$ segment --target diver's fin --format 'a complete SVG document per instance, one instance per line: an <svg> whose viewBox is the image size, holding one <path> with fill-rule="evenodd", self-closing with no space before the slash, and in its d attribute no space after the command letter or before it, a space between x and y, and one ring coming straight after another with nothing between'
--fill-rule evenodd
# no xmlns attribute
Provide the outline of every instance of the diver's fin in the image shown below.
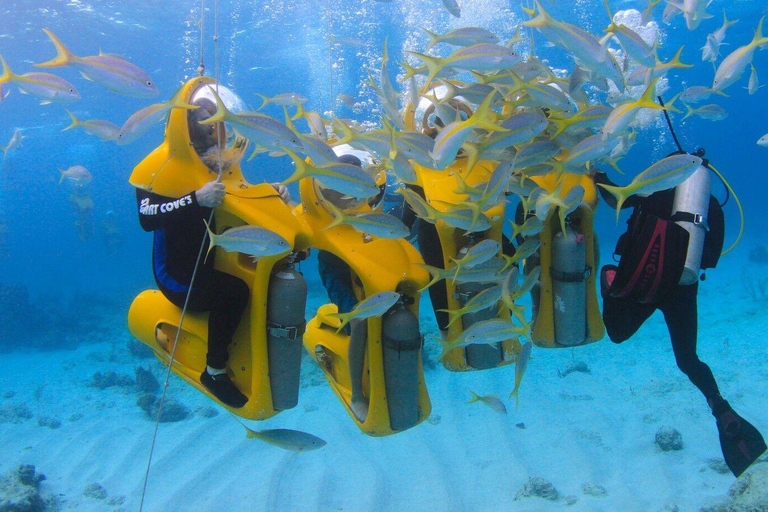
<svg viewBox="0 0 768 512"><path fill-rule="evenodd" d="M728 406L725 411L716 417L721 447L726 464L734 475L738 477L762 455L768 448L760 432L751 424L742 418Z"/></svg>

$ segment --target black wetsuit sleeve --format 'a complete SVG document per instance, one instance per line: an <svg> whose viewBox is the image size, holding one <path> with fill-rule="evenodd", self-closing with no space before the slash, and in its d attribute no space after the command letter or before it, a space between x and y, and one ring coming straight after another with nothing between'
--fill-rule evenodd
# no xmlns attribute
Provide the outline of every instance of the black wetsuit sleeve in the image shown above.
<svg viewBox="0 0 768 512"><path fill-rule="evenodd" d="M605 172L601 171L597 171L594 176L593 179L596 185L601 184L611 186L617 186L617 184L611 181ZM598 186L597 188L602 198L611 208L616 209L617 201L615 197L603 188ZM631 196L622 204L622 209L629 208L634 208L639 205L642 198L635 196Z"/></svg>
<svg viewBox="0 0 768 512"><path fill-rule="evenodd" d="M167 197L141 189L136 189L137 205L141 226L146 231L153 231L167 228L169 224L187 219L191 220L200 219L203 215L203 209L197 201L195 192L177 198Z"/></svg>

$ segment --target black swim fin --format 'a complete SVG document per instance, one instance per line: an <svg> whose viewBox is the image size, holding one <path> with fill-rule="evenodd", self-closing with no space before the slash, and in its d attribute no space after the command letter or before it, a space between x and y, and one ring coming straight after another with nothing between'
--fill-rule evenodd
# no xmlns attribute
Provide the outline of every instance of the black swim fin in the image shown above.
<svg viewBox="0 0 768 512"><path fill-rule="evenodd" d="M768 448L760 432L751 424L742 418L725 402L726 407L716 416L722 452L727 466L737 478L762 455Z"/></svg>

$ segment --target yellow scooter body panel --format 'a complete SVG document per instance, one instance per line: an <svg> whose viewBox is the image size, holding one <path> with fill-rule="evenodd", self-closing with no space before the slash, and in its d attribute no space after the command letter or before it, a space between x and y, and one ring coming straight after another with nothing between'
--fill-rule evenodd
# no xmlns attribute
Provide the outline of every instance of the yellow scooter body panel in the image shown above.
<svg viewBox="0 0 768 512"><path fill-rule="evenodd" d="M226 252L216 247L215 268L240 278L250 287L251 299L229 347L229 373L236 385L248 398L247 404L240 409L227 408L236 415L253 420L266 419L278 413L273 407L268 365L266 324L267 292L271 275L276 264L285 258L289 253L262 258L255 264L248 255ZM234 165L222 175L226 193L223 204L214 210L216 230L220 233L229 228L246 225L260 226L281 235L292 247L292 251L303 251L312 244L312 229L290 206L284 203L275 189L269 184L252 185L246 182L238 165ZM170 112L164 143L150 154L134 169L129 182L135 186L171 197L179 197L190 193L216 177L200 159L190 144L186 110L175 109ZM158 290L148 290L140 294L132 303L128 316L128 326L134 336L154 350L157 357L167 366L181 319L181 310L170 302ZM216 400L198 380L206 367L208 314L186 312L171 370L214 400ZM213 83L212 78L198 77L186 82L184 95L187 102L199 86ZM245 152L246 143L237 150Z"/></svg>
<svg viewBox="0 0 768 512"><path fill-rule="evenodd" d="M457 174L461 177L468 186L485 186L496 166L495 162L479 161L470 172L466 172L465 166L467 162L467 158L459 158L452 166L442 172L414 164L417 177L416 185L423 189L426 200L431 206L440 211L446 211L457 207L459 203L467 199L468 195L455 193L460 185ZM441 243L445 268L450 268L461 249L465 244L465 231L450 226L439 219L435 225ZM491 222L491 227L483 236L502 243L502 231L505 213L505 201L484 212ZM452 371L472 371L477 369L468 364L465 349L460 347L450 351L442 360L444 367ZM518 339L512 339L502 343L502 359L497 368L516 362L521 345ZM460 301L455 297L456 285L450 280L445 280L447 291L448 309L461 309ZM456 321L448 328L447 341L455 340L463 331L462 321ZM505 320L510 320L510 311L500 304L498 317Z"/></svg>
<svg viewBox="0 0 768 512"><path fill-rule="evenodd" d="M594 212L598 204L596 186L590 177L582 174L566 173L563 177L562 195L565 196L573 186L581 185L585 191L584 201L588 206L582 205L569 215L579 227L579 232L585 236L586 263L592 270L586 279L586 287L587 325L588 333L583 344L599 341L605 336L605 327L603 323L597 296L596 279L599 264L594 229ZM545 222L540 235L541 244L539 251L541 272L540 279L540 292L537 317L535 323L532 341L536 346L546 348L568 348L572 345L561 345L556 342L554 323L554 296L551 272L553 256L552 251L553 236L561 230L560 223L555 210L551 210ZM530 178L549 193L554 190L559 180L554 174Z"/></svg>
<svg viewBox="0 0 768 512"><path fill-rule="evenodd" d="M313 247L332 253L350 266L357 298L361 300L383 291L398 291L413 298L414 302L406 307L418 318L419 290L429 281L427 272L415 264L424 262L417 250L405 240L381 239L360 233L350 226L344 224L325 230L332 219L319 200L314 180L304 178L299 185L303 204L296 209L315 232ZM336 332L341 322L328 314L338 312L335 304L327 304L319 308L316 316L308 323L304 339L305 349L321 366L331 387L357 426L365 433L372 436L385 436L398 432L391 428L386 394L382 339L382 317L367 319L368 334L365 367L363 373L363 391L369 402L368 414L364 422L357 419L350 406L351 392L349 362L349 337L344 331ZM431 404L424 379L422 353L419 349L418 379L419 424L431 414Z"/></svg>

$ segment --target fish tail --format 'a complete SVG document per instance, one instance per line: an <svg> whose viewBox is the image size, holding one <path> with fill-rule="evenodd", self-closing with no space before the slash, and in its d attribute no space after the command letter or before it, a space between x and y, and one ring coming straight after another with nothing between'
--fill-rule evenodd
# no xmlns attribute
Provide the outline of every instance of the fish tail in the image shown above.
<svg viewBox="0 0 768 512"><path fill-rule="evenodd" d="M516 222L510 220L510 223L512 227L512 236L511 234L510 240L514 240L521 233L522 225L523 224L519 225L515 223Z"/></svg>
<svg viewBox="0 0 768 512"><path fill-rule="evenodd" d="M453 258L449 258L450 261L454 263L455 267L455 272L452 279L452 283L455 284L456 280L457 279L459 274L462 269L462 263Z"/></svg>
<svg viewBox="0 0 768 512"><path fill-rule="evenodd" d="M73 55L55 35L48 29L42 29L54 45L57 53L56 57L48 61L33 65L36 67L47 68L64 66L77 61L77 57Z"/></svg>
<svg viewBox="0 0 768 512"><path fill-rule="evenodd" d="M67 130L81 126L82 122L70 111L68 109L64 109L70 117L71 119L71 124L66 127L61 131L67 131Z"/></svg>
<svg viewBox="0 0 768 512"><path fill-rule="evenodd" d="M501 256L504 259L505 263L503 267L499 270L498 274L501 274L505 272L517 261L515 257L515 255L510 256L502 253Z"/></svg>
<svg viewBox="0 0 768 512"><path fill-rule="evenodd" d="M215 98L217 110L216 113L207 119L198 122L201 124L210 124L218 122L223 122L227 120L232 114L228 110L223 102L213 87L209 85L209 89L213 92L214 100ZM176 94L180 94L181 90L180 92Z"/></svg>
<svg viewBox="0 0 768 512"><path fill-rule="evenodd" d="M456 345L449 342L447 342L441 341L442 349L443 349L441 354L438 359L438 360L442 361L455 347L456 349Z"/></svg>
<svg viewBox="0 0 768 512"><path fill-rule="evenodd" d="M574 121L571 119L554 119L550 118L549 120L551 124L552 124L557 128L551 137L551 139L555 139L559 135L565 131Z"/></svg>
<svg viewBox="0 0 768 512"><path fill-rule="evenodd" d="M270 98L264 95L259 93L254 93L258 96L259 96L263 103L259 106L258 110L259 110L263 109L266 105L270 103Z"/></svg>
<svg viewBox="0 0 768 512"><path fill-rule="evenodd" d="M613 22L613 15L611 11L607 0L604 0L604 5L606 9L611 25L606 31L612 31L610 30L616 26Z"/></svg>
<svg viewBox="0 0 768 512"><path fill-rule="evenodd" d="M58 169L60 173L60 178L58 182L58 185L61 185L66 177L66 172L60 168L58 168ZM6 150L4 147L4 155Z"/></svg>
<svg viewBox="0 0 768 512"><path fill-rule="evenodd" d="M337 207L334 205L332 201L325 201L325 205L331 210L334 220L324 228L323 227L322 231L328 230L343 224L347 222L349 216Z"/></svg>
<svg viewBox="0 0 768 512"><path fill-rule="evenodd" d="M199 106L190 104L185 101L183 93L184 93L184 88L182 87L175 93L173 97L168 103L169 109L177 109L193 110L199 108ZM210 120L217 116L215 115L205 121L210 123L217 122L214 120ZM219 103L220 101L214 90L214 95ZM217 112L218 115L218 109Z"/></svg>
<svg viewBox="0 0 768 512"><path fill-rule="evenodd" d="M524 26L533 27L545 27L549 25L554 21L550 15L544 10L542 5L538 0L534 0L534 10L529 10L525 9L525 12L532 16L536 15L536 17L526 22L522 22Z"/></svg>
<svg viewBox="0 0 768 512"><path fill-rule="evenodd" d="M443 67L443 63L440 58L415 52L408 52L419 59L427 66L428 74L426 82L422 89L422 90L426 90Z"/></svg>
<svg viewBox="0 0 768 512"><path fill-rule="evenodd" d="M429 288L440 280L444 279L443 270L426 264L417 264L416 265L426 270L430 274L431 279L424 287L419 290L419 293Z"/></svg>
<svg viewBox="0 0 768 512"><path fill-rule="evenodd" d="M683 113L678 108L674 106L675 103L679 98L682 93L679 93L672 97L672 98L669 102L665 104L664 108L668 111L676 113Z"/></svg>
<svg viewBox="0 0 768 512"><path fill-rule="evenodd" d="M298 132L294 124L293 125L293 120L289 114L286 106L283 106L285 122L285 125L293 132L298 135Z"/></svg>
<svg viewBox="0 0 768 512"><path fill-rule="evenodd" d="M655 100L655 94L656 88L659 78L655 78L648 86L642 95L635 104L640 107L659 109L663 109Z"/></svg>
<svg viewBox="0 0 768 512"><path fill-rule="evenodd" d="M436 310L438 311L447 313L448 315L452 317L446 327L446 329L450 328L450 327L456 320L461 319L463 315L460 311L462 310L452 310L442 309L440 310Z"/></svg>
<svg viewBox="0 0 768 512"><path fill-rule="evenodd" d="M627 198L627 187L614 186L598 183L598 186L604 189L616 198L617 201L616 208L617 213L616 216L617 225L619 220L621 208L623 204Z"/></svg>
<svg viewBox="0 0 768 512"><path fill-rule="evenodd" d="M618 159L608 158L607 157L604 161L610 166L618 173L622 175L626 174L622 171L618 165Z"/></svg>
<svg viewBox="0 0 768 512"><path fill-rule="evenodd" d="M466 141L461 147L467 155L467 161L466 168L468 174L473 170L475 165L479 162L481 154L479 147L479 144Z"/></svg>
<svg viewBox="0 0 768 512"><path fill-rule="evenodd" d="M17 76L12 72L4 58L0 54L0 63L2 66L2 73L0 76L0 84L9 82Z"/></svg>
<svg viewBox="0 0 768 512"><path fill-rule="evenodd" d="M567 234L566 233L565 212L568 210L560 206L560 208L558 208L558 215L560 223L560 225L563 235Z"/></svg>
<svg viewBox="0 0 768 512"><path fill-rule="evenodd" d="M246 431L246 435L248 439L260 438L258 433L248 427L241 421L236 417L234 418L243 426Z"/></svg>
<svg viewBox="0 0 768 512"><path fill-rule="evenodd" d="M305 161L303 160L295 153L286 148L282 148L294 162L296 168L293 174L288 178L279 184L284 185L289 184L300 180L308 176L308 167Z"/></svg>
<svg viewBox="0 0 768 512"><path fill-rule="evenodd" d="M208 257L212 249L215 248L217 235L211 230L207 220L203 219L207 232L209 236L209 246L206 255L205 262L207 262Z"/></svg>
<svg viewBox="0 0 768 512"><path fill-rule="evenodd" d="M358 135L351 127L341 120L335 117L333 121L334 133L336 130L340 131L342 136L336 141L334 145L347 144L357 139Z"/></svg>
<svg viewBox="0 0 768 512"><path fill-rule="evenodd" d="M403 62L399 65L406 70L406 72L403 78L403 81L409 79L413 77L425 68L423 68L412 66L406 62Z"/></svg>
<svg viewBox="0 0 768 512"><path fill-rule="evenodd" d="M724 26L727 28L732 26L738 23L739 19L733 20L728 20L727 17L725 9L723 10L724 22Z"/></svg>
<svg viewBox="0 0 768 512"><path fill-rule="evenodd" d="M669 67L680 68L690 68L694 65L684 63L680 60L681 54L684 48L683 44L678 50L675 55L667 64Z"/></svg>
<svg viewBox="0 0 768 512"><path fill-rule="evenodd" d="M382 66L386 65L389 59L388 54L387 44L388 40L388 36L385 36L385 39L383 45L382 62Z"/></svg>
<svg viewBox="0 0 768 512"><path fill-rule="evenodd" d="M696 113L696 110L689 105L687 104L685 104L687 111L683 119L684 120L693 115Z"/></svg>
<svg viewBox="0 0 768 512"><path fill-rule="evenodd" d="M473 391L472 390L468 390L471 394L472 395L472 399L465 403L473 403L479 401L481 399L479 395L478 395Z"/></svg>
<svg viewBox="0 0 768 512"><path fill-rule="evenodd" d="M441 37L437 34L430 31L424 28L421 29L428 35L429 39L429 43L426 49L427 50L428 50L441 41Z"/></svg>
<svg viewBox="0 0 768 512"><path fill-rule="evenodd" d="M336 331L336 334L340 333L347 324L352 320L354 316L353 312L346 313L332 313L327 316L336 318L342 321Z"/></svg>
<svg viewBox="0 0 768 512"><path fill-rule="evenodd" d="M492 118L492 111L490 106L497 92L495 89L489 93L477 109L472 117L467 122L477 127L492 131L498 131L505 132L510 130L495 124Z"/></svg>
<svg viewBox="0 0 768 512"><path fill-rule="evenodd" d="M763 37L762 31L762 27L765 16L760 19L758 26L756 30L755 35L751 44L756 47L768 44L768 37Z"/></svg>
<svg viewBox="0 0 768 512"><path fill-rule="evenodd" d="M292 120L296 120L300 118L307 118L307 114L301 102L294 98L297 107L297 111L291 119ZM265 103L261 106L263 107L266 103Z"/></svg>

